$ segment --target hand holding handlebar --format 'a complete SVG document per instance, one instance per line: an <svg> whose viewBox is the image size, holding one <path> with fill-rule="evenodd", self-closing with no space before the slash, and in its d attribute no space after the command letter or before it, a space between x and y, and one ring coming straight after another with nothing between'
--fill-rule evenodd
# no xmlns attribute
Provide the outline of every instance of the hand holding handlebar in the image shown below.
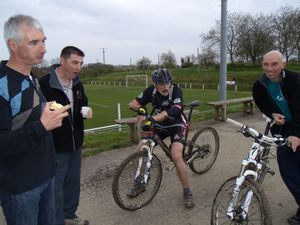
<svg viewBox="0 0 300 225"><path fill-rule="evenodd" d="M139 107L137 110L137 115L146 116L147 116L147 109L143 107Z"/></svg>
<svg viewBox="0 0 300 225"><path fill-rule="evenodd" d="M289 142L289 146L291 147L294 152L296 152L297 149L300 145L300 139L298 137L294 136L289 136L288 138Z"/></svg>
<svg viewBox="0 0 300 225"><path fill-rule="evenodd" d="M155 126L156 125L156 121L152 118L154 117L150 117L146 119L142 122L142 130L144 131L148 131L152 130Z"/></svg>

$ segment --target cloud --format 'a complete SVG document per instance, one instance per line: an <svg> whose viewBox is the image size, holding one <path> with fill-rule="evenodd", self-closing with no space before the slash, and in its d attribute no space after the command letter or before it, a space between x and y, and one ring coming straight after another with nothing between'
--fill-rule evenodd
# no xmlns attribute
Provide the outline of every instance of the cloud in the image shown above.
<svg viewBox="0 0 300 225"><path fill-rule="evenodd" d="M62 48L67 45L75 45L81 48L86 54L85 61L90 62L102 61L102 53L101 48L106 48L106 62L113 64L128 64L131 58L133 63L143 56L149 57L153 62L157 62L157 55L171 50L178 59L189 54L196 54L197 49L200 45L200 34L206 32L215 25L215 21L220 19L221 5L221 0L104 0L37 0L1 0L0 5L1 10L0 19L1 23L0 32L3 33L3 25L7 18L17 13L28 14L38 19L43 26L47 39L47 53L45 57L49 60L58 56ZM233 12L273 12L281 6L278 0L278 7L275 0L242 0L228 0L228 11ZM0 55L1 59L9 57L2 37L0 41ZM294 6L300 5L300 0L285 0L287 4Z"/></svg>

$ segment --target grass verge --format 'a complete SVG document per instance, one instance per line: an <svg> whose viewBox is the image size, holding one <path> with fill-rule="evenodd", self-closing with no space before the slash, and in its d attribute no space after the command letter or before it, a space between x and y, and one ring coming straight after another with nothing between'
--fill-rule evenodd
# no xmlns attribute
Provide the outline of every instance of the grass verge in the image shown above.
<svg viewBox="0 0 300 225"><path fill-rule="evenodd" d="M130 141L129 134L128 128L123 130L119 132L117 131L104 132L87 135L85 136L83 148L84 149L83 153L83 157L95 156L96 155L102 152L108 151L114 149L125 147L129 146L134 144Z"/></svg>

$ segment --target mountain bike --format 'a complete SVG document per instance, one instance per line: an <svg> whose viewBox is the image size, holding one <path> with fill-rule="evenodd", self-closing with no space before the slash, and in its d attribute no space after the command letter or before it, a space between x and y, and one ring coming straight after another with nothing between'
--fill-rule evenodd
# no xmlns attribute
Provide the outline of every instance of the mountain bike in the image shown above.
<svg viewBox="0 0 300 225"><path fill-rule="evenodd" d="M272 224L272 220L270 208L267 198L261 186L267 173L274 175L275 173L269 166L269 160L272 156L274 158L276 157L269 152L273 146L279 146L288 144L288 139L277 136L271 137L267 136L273 121L269 118L266 118L266 127L263 134L254 129L228 118L226 121L241 128L240 132L246 137L250 137L254 139L254 141L250 149L248 156L243 160L239 175L237 177L233 177L225 181L218 190L213 202L211 217L211 225L240 224L249 224L270 225Z"/></svg>
<svg viewBox="0 0 300 225"><path fill-rule="evenodd" d="M121 164L116 171L113 179L112 190L114 200L120 208L131 211L139 209L150 203L157 193L161 184L163 173L162 165L158 156L154 154L154 150L157 145L164 151L167 157L171 160L171 156L170 147L159 136L155 134L155 129L160 129L156 125L154 131L146 132L141 132L142 142L141 151L137 151L126 158ZM205 127L197 130L190 140L188 136L193 109L202 103L198 101L194 101L185 106L189 107L188 120L188 128L185 137L183 153L183 159L193 172L197 174L203 174L211 168L217 157L219 150L219 137L217 131L211 127ZM143 190L138 195L133 197L128 195L128 192L136 185L143 185Z"/></svg>

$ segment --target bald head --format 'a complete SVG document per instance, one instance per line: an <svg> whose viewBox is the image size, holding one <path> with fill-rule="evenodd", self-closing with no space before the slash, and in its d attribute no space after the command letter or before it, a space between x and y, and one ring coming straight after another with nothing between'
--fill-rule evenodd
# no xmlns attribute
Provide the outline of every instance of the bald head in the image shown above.
<svg viewBox="0 0 300 225"><path fill-rule="evenodd" d="M280 79L280 75L285 66L285 62L283 56L279 51L274 50L269 52L264 55L262 65L265 75L273 82L278 82Z"/></svg>
<svg viewBox="0 0 300 225"><path fill-rule="evenodd" d="M281 52L277 51L278 50L273 50L269 52L264 55L263 60L264 61L270 59L268 58L276 59L276 61L280 62L284 62L284 58Z"/></svg>

